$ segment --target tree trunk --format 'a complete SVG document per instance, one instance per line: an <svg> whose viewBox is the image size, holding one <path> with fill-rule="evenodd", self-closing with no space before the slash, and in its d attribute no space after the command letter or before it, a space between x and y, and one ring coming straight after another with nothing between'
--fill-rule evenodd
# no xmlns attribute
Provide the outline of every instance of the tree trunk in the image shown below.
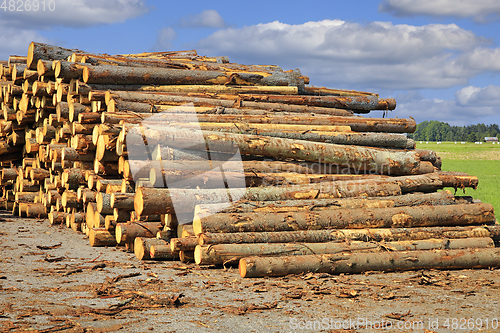
<svg viewBox="0 0 500 333"><path fill-rule="evenodd" d="M351 274L369 271L389 271L431 269L466 269L496 267L500 266L500 249L494 248L476 249L441 250L388 252L374 253L347 253L324 255L315 255L280 257L252 257L240 259L239 272L242 277L284 276L290 274L300 274L308 272L336 274L347 273Z"/></svg>
<svg viewBox="0 0 500 333"><path fill-rule="evenodd" d="M228 84L245 85L295 86L303 86L303 82L299 78L300 74L296 72L288 72L276 73L265 77L257 74L243 73L229 75L221 71L193 70L186 72L186 70L176 69L156 68L152 72L151 68L143 67L137 67L115 66L102 65L96 66L85 67L83 74L83 82L90 84L132 84L153 85L186 84L190 85L197 84L207 85L214 84L224 85Z"/></svg>
<svg viewBox="0 0 500 333"><path fill-rule="evenodd" d="M365 252L369 256L372 252L403 251L450 249L479 248L495 247L492 238L484 238L458 239L433 239L414 241L402 241L377 243L358 241L343 242L309 243L275 243L269 244L265 243L243 244L215 244L204 246L198 245L195 250L195 262L199 265L220 265L238 261L243 258L251 256L267 257L311 255L333 254L343 252Z"/></svg>
<svg viewBox="0 0 500 333"><path fill-rule="evenodd" d="M361 209L356 210L346 209L323 210L315 212L311 211L304 211L263 215L255 212L235 214L215 214L193 222L195 234L210 232L254 232L277 231L334 229L347 228L351 229L374 228L409 227L465 225L484 224L493 224L495 220L493 208L490 204L462 204L443 206L422 206L387 208Z"/></svg>
<svg viewBox="0 0 500 333"><path fill-rule="evenodd" d="M309 199L324 199L343 198L361 196L369 197L376 196L387 196L400 195L401 191L398 185L391 183L379 184L369 181L333 182L327 182L315 184L274 187L220 189L176 189L171 194L169 189L139 187L134 198L134 208L137 215L162 214L174 212L174 202L181 203L176 206L177 213L186 212L194 212L195 204L206 203L221 203L242 200L267 201Z"/></svg>
<svg viewBox="0 0 500 333"><path fill-rule="evenodd" d="M113 246L117 245L116 239L115 238L109 231L104 228L91 228L89 231L89 236L88 234L90 245L90 246L94 247Z"/></svg>
<svg viewBox="0 0 500 333"><path fill-rule="evenodd" d="M135 193L118 193L116 192L111 194L110 204L112 208L117 208L117 209L130 211L134 210L134 199Z"/></svg>
<svg viewBox="0 0 500 333"><path fill-rule="evenodd" d="M165 245L154 245L150 247L150 255L151 259L162 260L174 260L179 258L179 256L178 252L172 252L170 245L171 244L167 244Z"/></svg>
<svg viewBox="0 0 500 333"><path fill-rule="evenodd" d="M194 236L195 237L177 238L173 238L170 240L170 244L172 252L187 251L194 251L195 248L198 244L198 238Z"/></svg>
<svg viewBox="0 0 500 333"><path fill-rule="evenodd" d="M271 157L276 158L288 158L319 163L328 163L365 172L394 175L404 175L419 174L420 161L416 153L411 151L341 145L300 140L295 140L252 135L215 132L203 132L205 142L193 143L193 137L196 137L196 132L177 130L167 130L163 127L149 128L136 128L130 129L127 135L142 134L147 138L147 145L151 147L160 144L176 148L207 149L207 145L211 151L226 152L233 152L238 151L233 147L238 147L241 154Z"/></svg>
<svg viewBox="0 0 500 333"><path fill-rule="evenodd" d="M429 205L433 206L442 205L450 205L460 203L465 203L463 199L457 198L449 191L441 191L441 192L422 194L409 194L398 196L377 197L363 198L329 199L296 200L276 201L245 201L233 203L228 207L226 203L216 204L206 204L196 205L194 220L218 213L243 213L247 212L270 213L283 213L295 211L303 211L307 210L314 211L329 209L340 209L377 208L386 208L406 206Z"/></svg>
<svg viewBox="0 0 500 333"><path fill-rule="evenodd" d="M169 243L161 239L154 238L150 238L136 237L134 241L134 253L139 260L146 260L151 259L150 251L152 246L157 245L164 245L165 247Z"/></svg>
<svg viewBox="0 0 500 333"><path fill-rule="evenodd" d="M316 243L346 241L387 242L413 240L421 240L435 238L441 238L458 239L463 238L486 237L494 238L498 236L500 231L500 226L491 226L481 227L475 226L439 227L436 226L432 227L398 228L384 229L386 228L368 229L313 230L301 231L267 232L220 233L205 233L198 236L199 245L222 244L257 243Z"/></svg>
<svg viewBox="0 0 500 333"><path fill-rule="evenodd" d="M74 52L81 53L83 51L76 49L68 49L52 45L45 44L36 42L31 42L28 48L27 59L27 65L29 68L34 70L37 69L38 60L64 60L71 56Z"/></svg>
<svg viewBox="0 0 500 333"><path fill-rule="evenodd" d="M132 243L136 237L155 238L158 231L162 230L162 226L160 222L144 222L140 223L134 222L128 223L117 223L115 231L116 240L118 244L128 243Z"/></svg>

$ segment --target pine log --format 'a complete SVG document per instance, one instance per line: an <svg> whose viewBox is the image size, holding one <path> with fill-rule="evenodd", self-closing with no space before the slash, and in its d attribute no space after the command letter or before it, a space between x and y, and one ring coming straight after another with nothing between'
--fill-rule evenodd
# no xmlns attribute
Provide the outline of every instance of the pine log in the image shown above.
<svg viewBox="0 0 500 333"><path fill-rule="evenodd" d="M145 260L152 259L150 253L151 248L152 246L161 245L165 246L169 244L165 240L154 238L148 238L136 237L134 241L134 253L139 260Z"/></svg>
<svg viewBox="0 0 500 333"><path fill-rule="evenodd" d="M359 273L367 271L384 271L430 269L464 269L498 267L500 263L500 249L496 248L444 250L410 251L385 252L377 253L345 253L325 255L292 256L284 257L251 257L241 259L239 263L239 272L242 277L283 276L290 274L299 274L310 272L335 274L348 273Z"/></svg>
<svg viewBox="0 0 500 333"><path fill-rule="evenodd" d="M185 251L181 250L180 252L179 250L179 257L180 261L184 263L195 262L194 255L194 251Z"/></svg>
<svg viewBox="0 0 500 333"><path fill-rule="evenodd" d="M23 203L25 206L25 216L29 218L39 218L37 219L46 218L47 216L47 211L46 206L41 203Z"/></svg>
<svg viewBox="0 0 500 333"><path fill-rule="evenodd" d="M315 211L329 209L383 208L424 205L450 205L460 203L465 203L463 199L456 197L449 191L441 191L441 192L422 194L409 194L397 196L359 198L335 199L288 200L284 201L246 201L234 203L229 206L225 203L217 204L210 203L206 204L196 205L194 212L195 215L194 220L199 219L217 213L240 213L249 212L272 213L281 213L306 210Z"/></svg>
<svg viewBox="0 0 500 333"><path fill-rule="evenodd" d="M194 251L196 246L198 245L198 238L196 237L187 237L185 238L173 238L170 240L170 244L172 252L187 251Z"/></svg>
<svg viewBox="0 0 500 333"><path fill-rule="evenodd" d="M90 228L89 233L89 240L90 246L95 247L109 246L113 246L117 245L117 243L115 237L107 230L103 228Z"/></svg>
<svg viewBox="0 0 500 333"><path fill-rule="evenodd" d="M257 74L243 73L228 75L221 71L191 70L187 74L185 70L173 69L157 68L152 72L150 68L100 65L96 66L85 67L83 74L83 82L90 84L143 84L152 85L183 84L216 84L257 85L282 86L303 86L304 81L300 79L300 73L294 72L289 72L275 73L265 77Z"/></svg>
<svg viewBox="0 0 500 333"><path fill-rule="evenodd" d="M265 243L243 244L215 244L204 246L197 245L194 253L196 265L220 265L238 261L243 258L251 256L273 257L284 256L333 254L343 252L364 252L368 253L392 251L408 251L425 250L448 249L483 248L494 247L492 238L486 237L484 238L456 239L431 239L415 241L401 241L376 243L359 241L341 242L311 243L275 243L269 244Z"/></svg>
<svg viewBox="0 0 500 333"><path fill-rule="evenodd" d="M57 212L53 211L48 214L48 217L51 224L62 224L66 221L66 217L69 216L71 216L71 214L62 212Z"/></svg>
<svg viewBox="0 0 500 333"><path fill-rule="evenodd" d="M100 192L99 191L96 195L97 211L103 215L108 215L113 214L113 208L111 205L111 194L104 193Z"/></svg>
<svg viewBox="0 0 500 333"><path fill-rule="evenodd" d="M134 208L137 215L162 214L174 212L174 203L179 203L176 208L178 213L185 212L194 212L195 204L206 203L221 203L240 200L269 201L307 199L329 199L362 196L366 197L400 195L402 191L398 185L391 183L374 183L369 181L333 182L327 182L315 184L275 187L220 189L207 189L203 190L189 189L176 189L171 193L169 189L159 188L150 188L142 187L138 188L134 200Z"/></svg>
<svg viewBox="0 0 500 333"><path fill-rule="evenodd" d="M81 231L81 227L85 220L85 214L83 213L77 213L73 212L71 215L70 220L70 225L72 230L77 231Z"/></svg>
<svg viewBox="0 0 500 333"><path fill-rule="evenodd" d="M347 209L339 209L316 211L304 211L263 215L255 212L235 214L217 214L208 216L200 220L192 221L195 234L210 232L254 232L333 229L347 228L351 229L374 228L411 227L463 225L494 224L495 220L493 208L490 204L478 203L480 204L462 204L443 206L422 206L366 209L351 210Z"/></svg>
<svg viewBox="0 0 500 333"><path fill-rule="evenodd" d="M155 238L158 231L162 230L162 226L161 223L155 222L143 222L139 223L135 222L131 222L129 223L117 223L115 230L116 241L118 244L129 243L134 241L135 237Z"/></svg>
<svg viewBox="0 0 500 333"><path fill-rule="evenodd" d="M213 132L203 132L205 141L199 142L193 142L193 137L199 137L194 131L170 130L149 127L151 128L131 128L127 135L140 134L146 136L148 146L162 144L177 148L189 147L203 149L210 147L210 151L228 152L235 151L234 149L228 150L229 145L237 145L241 154L264 156L278 158L288 158L320 163L331 163L355 170L374 173L394 175L405 175L418 174L420 161L418 155L412 151L340 145L300 140L295 140L253 135Z"/></svg>
<svg viewBox="0 0 500 333"><path fill-rule="evenodd" d="M35 42L31 42L28 48L27 59L27 67L34 70L37 69L37 65L39 60L64 60L71 56L74 53L82 53L82 51L75 49L68 49L52 45Z"/></svg>
<svg viewBox="0 0 500 333"><path fill-rule="evenodd" d="M205 233L198 236L199 245L222 244L263 243L315 243L349 241L382 242L421 240L435 238L461 239L465 238L486 237L494 238L498 233L500 226L487 226L483 227L473 226L459 226L455 227L430 227L398 228L356 229L324 230L290 231L278 232L254 232L232 233Z"/></svg>
<svg viewBox="0 0 500 333"><path fill-rule="evenodd" d="M154 125L156 122L167 121L178 123L188 123L193 121L193 117L196 116L197 120L202 123L240 123L263 124L282 124L305 125L350 126L352 131L361 132L411 133L416 130L416 122L412 119L386 118L345 117L321 115L305 116L300 114L292 115L249 115L241 114L237 115L215 114L175 114L163 112L165 113L145 114L135 115L135 118L147 118L143 123L146 125Z"/></svg>
<svg viewBox="0 0 500 333"><path fill-rule="evenodd" d="M134 198L135 194L133 193L116 193L116 192L111 194L110 202L110 206L113 208L117 208L117 209L130 211L134 210Z"/></svg>
<svg viewBox="0 0 500 333"><path fill-rule="evenodd" d="M179 258L179 254L176 252L172 252L171 248L169 244L165 244L167 245L155 245L151 246L150 251L150 255L151 259L162 260L170 260L174 259L174 260Z"/></svg>

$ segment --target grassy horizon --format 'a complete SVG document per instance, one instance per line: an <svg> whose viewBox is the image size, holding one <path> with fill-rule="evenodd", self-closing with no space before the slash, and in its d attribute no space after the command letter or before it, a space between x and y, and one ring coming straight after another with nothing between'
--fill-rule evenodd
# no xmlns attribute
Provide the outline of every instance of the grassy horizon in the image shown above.
<svg viewBox="0 0 500 333"><path fill-rule="evenodd" d="M465 189L465 195L471 196L475 199L479 199L483 202L492 204L498 221L500 218L500 144L485 143L481 144L469 143L464 144L451 142L442 142L440 145L435 142L424 143L417 142L417 148L431 150L435 151L442 160L442 170L464 172L470 175L477 176L479 180L477 191L469 188ZM458 189L456 195L464 195L462 190Z"/></svg>

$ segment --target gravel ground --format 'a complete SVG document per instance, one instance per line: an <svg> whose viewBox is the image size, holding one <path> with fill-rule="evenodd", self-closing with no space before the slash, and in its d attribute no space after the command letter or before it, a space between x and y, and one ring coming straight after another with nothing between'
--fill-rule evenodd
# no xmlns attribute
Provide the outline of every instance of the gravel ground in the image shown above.
<svg viewBox="0 0 500 333"><path fill-rule="evenodd" d="M47 220L22 219L0 212L0 332L7 332L165 332L379 332L491 332L500 331L499 291L500 285L500 270L422 271L352 275L309 274L279 278L241 279L236 268L204 267L176 262L138 261L134 255L121 248L91 248L85 235L60 226L51 226Z"/></svg>

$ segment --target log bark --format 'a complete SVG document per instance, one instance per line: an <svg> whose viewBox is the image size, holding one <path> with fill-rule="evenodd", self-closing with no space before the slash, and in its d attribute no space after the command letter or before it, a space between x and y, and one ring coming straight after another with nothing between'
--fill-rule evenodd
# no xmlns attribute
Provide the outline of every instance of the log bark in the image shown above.
<svg viewBox="0 0 500 333"><path fill-rule="evenodd" d="M264 124L282 124L305 125L350 126L352 131L361 132L411 133L416 130L416 122L412 119L386 118L345 117L321 115L309 115L305 116L301 114L291 115L247 115L243 114L237 115L215 114L197 114L196 116L199 122L206 123L241 123ZM174 119L176 123L188 123L193 121L193 114L175 114L164 112L165 113L151 114L145 113L129 117L149 119L145 122L150 123L160 121L172 121Z"/></svg>
<svg viewBox="0 0 500 333"><path fill-rule="evenodd" d="M115 66L102 65L98 66L85 67L83 74L83 82L90 84L131 84L154 85L186 84L190 85L197 84L206 85L215 84L258 85L281 86L292 86L303 87L304 81L300 79L300 73L294 72L277 72L269 76L247 73L242 73L229 75L221 71L190 70L187 74L185 70L173 69L157 68L152 72L150 68L144 67L137 67Z"/></svg>
<svg viewBox="0 0 500 333"><path fill-rule="evenodd" d="M64 60L71 56L74 53L82 53L82 51L77 49L68 49L52 45L35 42L31 42L28 48L27 59L26 63L29 68L34 70L37 69L38 60Z"/></svg>
<svg viewBox="0 0 500 333"><path fill-rule="evenodd" d="M253 256L267 257L290 256L334 254L344 252L348 253L361 252L365 252L368 256L375 252L398 251L433 250L442 249L489 248L494 248L494 242L490 237L483 238L457 239L433 239L414 241L402 241L377 243L357 241L347 242L305 243L276 243L268 244L264 243L244 244L214 244L206 246L197 246L194 253L195 261L197 265L220 265L237 262L243 258Z"/></svg>
<svg viewBox="0 0 500 333"><path fill-rule="evenodd" d="M461 239L465 238L486 237L494 238L499 236L500 226L488 226L482 227L476 226L438 227L393 228L362 229L318 230L273 232L254 232L232 233L205 233L198 236L199 245L222 244L263 243L315 243L349 241L380 242L406 241L409 240L421 240L435 238Z"/></svg>
<svg viewBox="0 0 500 333"><path fill-rule="evenodd" d="M97 211L103 215L109 215L113 214L113 208L111 205L111 194L104 193L100 192L99 191L96 195Z"/></svg>
<svg viewBox="0 0 500 333"><path fill-rule="evenodd" d="M469 249L387 252L368 254L362 253L323 255L292 256L286 257L253 257L241 259L239 263L239 272L242 277L283 276L290 274L298 274L310 272L336 274L347 273L359 273L367 271L384 271L430 269L464 269L498 267L500 263L500 248L486 248L484 249Z"/></svg>
<svg viewBox="0 0 500 333"><path fill-rule="evenodd" d="M193 137L196 137L196 132L177 130L171 130L147 128L132 128L127 135L141 134L146 137L148 146L162 144L176 148L189 147L193 149L205 149L209 146L211 151L233 152L234 148L229 149L227 145L233 145L238 147L241 154L271 157L276 158L288 158L313 162L334 164L356 170L363 170L367 173L374 173L394 175L404 175L419 174L420 160L417 154L412 151L340 145L299 140L295 140L253 135L213 132L203 132L205 142L193 143Z"/></svg>
<svg viewBox="0 0 500 333"><path fill-rule="evenodd" d="M169 244L165 244L167 245L155 245L151 246L150 251L150 255L151 259L162 260L174 260L179 258L179 256L178 252L172 252L171 248Z"/></svg>
<svg viewBox="0 0 500 333"><path fill-rule="evenodd" d="M168 245L168 242L165 241L161 239L153 238L148 238L136 237L134 241L134 253L138 260L146 260L151 259L150 252L151 247L157 245Z"/></svg>
<svg viewBox="0 0 500 333"><path fill-rule="evenodd" d="M441 192L422 194L409 194L398 196L377 197L365 198L331 199L293 200L279 201L245 201L233 203L229 206L226 204L214 204L210 203L206 204L196 205L194 220L218 213L242 213L247 212L270 213L282 213L296 211L314 211L330 209L386 208L406 206L429 205L433 206L442 205L450 205L460 203L465 203L463 199L457 198L449 191L441 191Z"/></svg>
<svg viewBox="0 0 500 333"><path fill-rule="evenodd" d="M136 236L137 237L155 238L158 231L162 230L162 226L160 222L144 222L140 223L134 222L129 223L117 223L115 231L116 240L118 244L129 243L133 242Z"/></svg>
<svg viewBox="0 0 500 333"><path fill-rule="evenodd" d="M186 212L194 212L195 204L206 203L221 203L242 200L265 201L316 199L324 199L343 198L360 196L367 197L401 195L401 190L398 185L391 183L377 184L369 181L333 182L328 182L315 184L278 187L219 189L207 189L203 190L189 189L176 189L171 193L169 189L139 187L134 198L134 209L137 215L164 214L174 212L174 202L181 203L177 208L177 213Z"/></svg>
<svg viewBox="0 0 500 333"><path fill-rule="evenodd" d="M130 211L134 210L134 198L135 194L133 193L112 193L111 196L110 200L110 204L112 208L117 208L117 209Z"/></svg>
<svg viewBox="0 0 500 333"><path fill-rule="evenodd" d="M463 204L443 206L422 206L387 208L363 209L354 210L346 209L323 210L315 212L305 211L285 213L278 213L264 216L260 213L220 214L211 215L200 220L192 221L195 234L210 232L253 232L307 230L334 229L347 228L351 229L374 228L411 227L490 224L494 224L495 218L491 204L481 204Z"/></svg>
<svg viewBox="0 0 500 333"><path fill-rule="evenodd" d="M48 217L47 216L47 211L46 206L41 203L24 203L25 207L25 216L28 218L36 218L40 219Z"/></svg>

